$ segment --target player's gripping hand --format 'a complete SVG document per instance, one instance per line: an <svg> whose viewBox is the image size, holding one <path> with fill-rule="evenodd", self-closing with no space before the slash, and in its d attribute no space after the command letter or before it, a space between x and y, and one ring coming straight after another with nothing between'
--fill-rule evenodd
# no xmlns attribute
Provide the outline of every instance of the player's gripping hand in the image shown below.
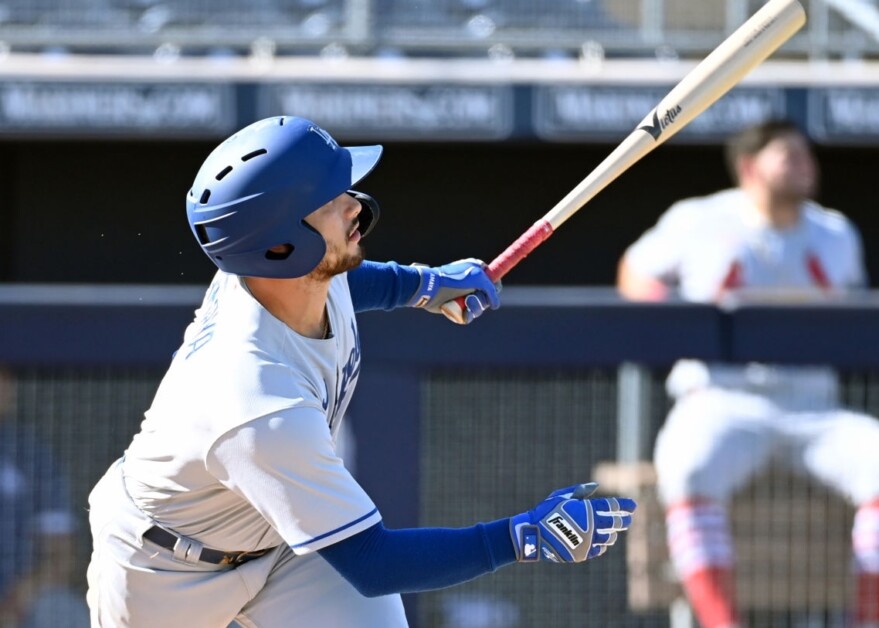
<svg viewBox="0 0 879 628"><path fill-rule="evenodd" d="M499 293L501 289L501 282L493 283L485 272L485 264L480 259L468 258L438 267L430 267L418 264L411 265L419 270L421 277L420 286L409 302L409 306L422 308L432 313L441 313L454 322L460 324L468 324L477 318L488 309L497 309L500 305ZM462 309L454 299L463 296L464 306Z"/></svg>
<svg viewBox="0 0 879 628"><path fill-rule="evenodd" d="M510 530L518 561L525 562L544 560L563 563L577 563L599 556L616 542L618 533L629 528L636 505L634 500L626 498L587 498L597 489L597 484L590 483L572 486L556 491L530 511L510 518Z"/></svg>

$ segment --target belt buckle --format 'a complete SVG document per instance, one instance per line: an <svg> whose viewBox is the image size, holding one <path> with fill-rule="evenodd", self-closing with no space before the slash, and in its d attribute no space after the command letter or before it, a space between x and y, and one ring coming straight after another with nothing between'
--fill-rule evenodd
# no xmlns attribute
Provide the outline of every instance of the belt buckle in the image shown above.
<svg viewBox="0 0 879 628"><path fill-rule="evenodd" d="M195 565L199 562L203 548L202 544L194 540L184 537L178 536L173 548L171 548L173 553L172 560L185 564Z"/></svg>

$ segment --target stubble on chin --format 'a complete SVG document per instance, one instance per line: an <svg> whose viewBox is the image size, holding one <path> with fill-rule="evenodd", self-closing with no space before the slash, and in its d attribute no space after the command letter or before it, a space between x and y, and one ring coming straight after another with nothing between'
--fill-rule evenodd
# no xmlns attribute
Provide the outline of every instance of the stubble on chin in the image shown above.
<svg viewBox="0 0 879 628"><path fill-rule="evenodd" d="M330 260L329 256L325 256L314 270L309 275L314 279L320 281L330 280L335 276L344 273L357 267L361 264L364 259L364 251L362 247L358 245L357 252L353 254L347 253L334 256Z"/></svg>

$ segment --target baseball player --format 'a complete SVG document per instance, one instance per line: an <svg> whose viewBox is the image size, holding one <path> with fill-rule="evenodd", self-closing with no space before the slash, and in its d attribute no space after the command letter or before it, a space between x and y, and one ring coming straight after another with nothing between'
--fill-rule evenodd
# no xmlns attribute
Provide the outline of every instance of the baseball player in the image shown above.
<svg viewBox="0 0 879 628"><path fill-rule="evenodd" d="M774 457L798 471L808 473L847 498L858 508L852 537L859 590L854 619L859 626L877 626L879 616L879 421L837 406L837 380L831 369L820 367L787 367L759 364L737 366L684 361L674 366L666 385L676 402L659 434L654 455L666 516L670 554L700 623L705 627L740 626L733 589L733 549L725 508L728 498ZM819 298L865 287L860 238L854 226L842 215L808 199L816 192L818 170L809 142L794 124L784 120L771 120L740 132L727 143L727 157L737 188L677 202L622 256L617 283L622 295L636 299L661 299L675 289L685 300L714 302L732 295L777 298Z"/></svg>
<svg viewBox="0 0 879 628"><path fill-rule="evenodd" d="M163 379L138 434L89 496L93 551L88 573L88 601L94 626L226 626L234 621L245 627L308 626L405 626L406 620L399 593L448 587L518 561L581 562L602 554L630 524L635 504L627 498L591 499L592 483L557 490L528 512L462 529L386 529L376 506L343 466L334 442L360 372L362 351L354 312L412 306L435 312L457 297L465 296L465 309L446 312L456 322L469 323L487 309L499 307L498 292L477 260L465 260L434 268L362 261L361 239L374 227L380 211L373 198L351 189L379 162L381 146L341 147L324 129L300 117L276 117L253 123L219 145L204 162L187 197L187 216L200 246L219 269Z"/></svg>

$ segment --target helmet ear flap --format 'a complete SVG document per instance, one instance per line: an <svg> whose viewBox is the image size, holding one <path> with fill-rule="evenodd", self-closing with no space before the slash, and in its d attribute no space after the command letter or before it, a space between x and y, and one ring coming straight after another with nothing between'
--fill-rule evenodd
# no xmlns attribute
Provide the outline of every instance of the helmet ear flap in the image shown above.
<svg viewBox="0 0 879 628"><path fill-rule="evenodd" d="M367 194L353 190L346 192L361 203L361 211L358 217L359 221L358 230L362 239L369 234L376 224L380 216L380 207L376 200Z"/></svg>
<svg viewBox="0 0 879 628"><path fill-rule="evenodd" d="M289 242L284 244L273 247L265 252L265 259L272 261L283 261L289 258L291 254L295 251L295 246Z"/></svg>

